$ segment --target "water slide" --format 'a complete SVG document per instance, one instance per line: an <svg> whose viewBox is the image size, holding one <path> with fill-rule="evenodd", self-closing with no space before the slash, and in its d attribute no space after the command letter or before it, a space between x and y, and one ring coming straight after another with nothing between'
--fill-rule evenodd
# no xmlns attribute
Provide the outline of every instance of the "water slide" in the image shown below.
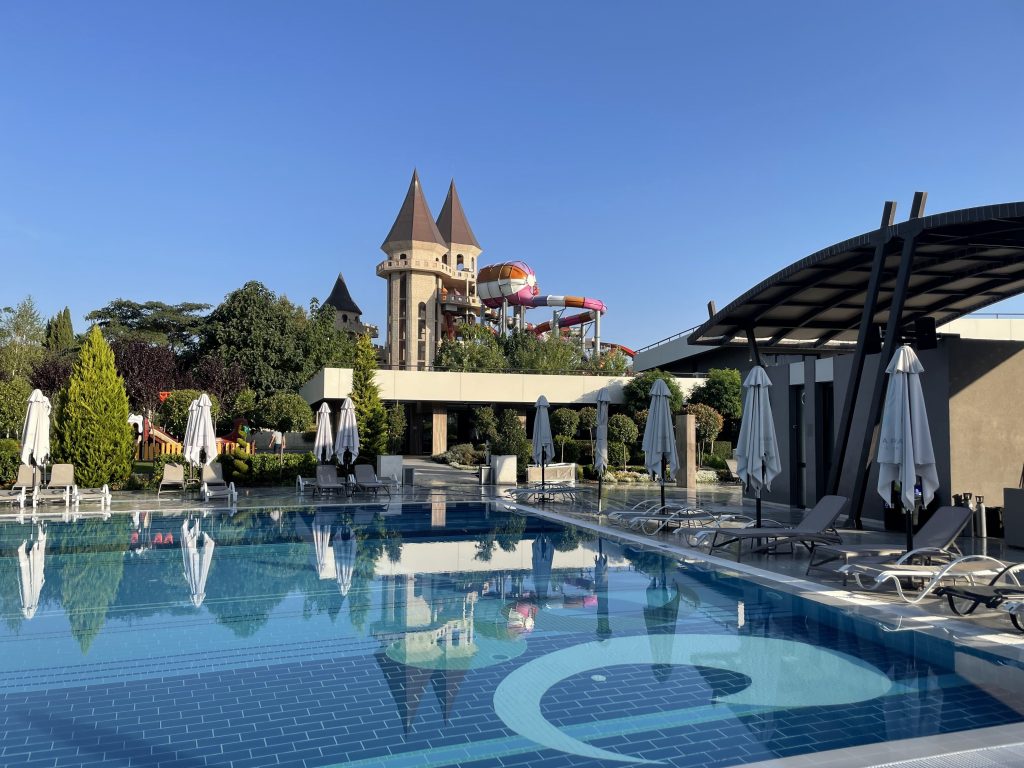
<svg viewBox="0 0 1024 768"><path fill-rule="evenodd" d="M557 319L558 328L566 328L591 322L599 324L600 318L607 310L605 303L595 298L572 296L540 295L534 270L522 260L486 266L479 271L477 290L483 304L490 309L499 309L505 306L517 306L527 308L570 308L587 310L581 313ZM540 335L551 330L554 319L531 327L535 334ZM632 349L618 345L605 343L600 346L618 349L631 357L635 354ZM594 335L599 339L599 331Z"/></svg>

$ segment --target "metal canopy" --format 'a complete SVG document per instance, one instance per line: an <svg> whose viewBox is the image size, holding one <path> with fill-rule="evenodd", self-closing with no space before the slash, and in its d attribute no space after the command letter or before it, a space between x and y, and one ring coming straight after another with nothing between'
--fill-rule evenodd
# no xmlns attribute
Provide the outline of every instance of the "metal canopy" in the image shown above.
<svg viewBox="0 0 1024 768"><path fill-rule="evenodd" d="M904 240L920 230L914 251L906 300L901 321L905 326L926 315L934 318L938 326L1024 291L1024 201L952 211L892 225L884 230L885 260L873 323L887 324ZM689 343L716 346L746 342L746 332L751 331L762 347L780 346L819 347L847 345L857 341L879 230L874 230L822 250L783 269L734 300L688 336Z"/></svg>

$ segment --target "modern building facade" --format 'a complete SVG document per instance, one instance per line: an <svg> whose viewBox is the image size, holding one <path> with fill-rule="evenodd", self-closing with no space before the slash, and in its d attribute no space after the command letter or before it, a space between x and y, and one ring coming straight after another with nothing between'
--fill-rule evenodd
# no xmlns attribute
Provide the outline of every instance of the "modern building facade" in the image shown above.
<svg viewBox="0 0 1024 768"><path fill-rule="evenodd" d="M481 305L476 290L477 259L482 251L470 227L453 181L439 217L434 220L421 187L418 174L414 171L407 194L393 225L381 246L387 257L376 266L376 273L387 281L387 319L385 357L387 367L400 370L427 370L433 366L438 342L454 328L455 322L478 314Z"/></svg>

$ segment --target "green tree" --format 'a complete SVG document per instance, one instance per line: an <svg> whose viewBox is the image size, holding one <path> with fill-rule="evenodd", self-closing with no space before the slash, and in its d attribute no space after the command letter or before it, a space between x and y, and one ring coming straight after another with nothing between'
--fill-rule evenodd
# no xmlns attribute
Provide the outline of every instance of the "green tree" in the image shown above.
<svg viewBox="0 0 1024 768"><path fill-rule="evenodd" d="M45 347L51 352L58 354L64 354L74 349L75 339L70 309L66 307L47 322L45 332Z"/></svg>
<svg viewBox="0 0 1024 768"><path fill-rule="evenodd" d="M210 305L191 302L185 302L172 305L157 301L137 302L119 298L102 307L87 314L85 319L98 325L109 340L131 339L170 347L177 355L196 349L205 323L203 313L210 309Z"/></svg>
<svg viewBox="0 0 1024 768"><path fill-rule="evenodd" d="M458 339L445 339L439 344L435 362L435 368L452 371L500 371L508 368L508 363L500 345L494 334L486 328L477 324L461 323L458 328Z"/></svg>
<svg viewBox="0 0 1024 768"><path fill-rule="evenodd" d="M315 421L313 411L303 398L299 394L288 392L278 392L263 399L257 407L257 422L260 426L282 431L306 431L312 427Z"/></svg>
<svg viewBox="0 0 1024 768"><path fill-rule="evenodd" d="M231 405L231 410L227 413L232 423L236 419L241 418L252 424L256 424L257 397L255 391L249 388L244 388L235 397Z"/></svg>
<svg viewBox="0 0 1024 768"><path fill-rule="evenodd" d="M387 451L388 423L386 410L380 398L379 388L376 382L377 357L369 335L361 335L356 343L351 398L355 407L357 423L360 439L360 455L371 460Z"/></svg>
<svg viewBox="0 0 1024 768"><path fill-rule="evenodd" d="M334 310L329 306L319 307L314 303L312 316L283 296L278 296L261 283L251 280L241 288L230 293L212 312L206 322L200 353L204 355L216 354L229 366L235 362L240 366L246 381L262 397L278 391L296 391L318 370L329 365L352 366L356 346L347 335L333 327Z"/></svg>
<svg viewBox="0 0 1024 768"><path fill-rule="evenodd" d="M531 457L532 447L517 411L510 409L505 409L500 414L498 424L498 438L494 450L495 455L515 455L517 459L517 476L520 480L526 477L527 468Z"/></svg>
<svg viewBox="0 0 1024 768"><path fill-rule="evenodd" d="M608 433L609 441L621 443L627 447L635 445L639 435L639 431L634 421L624 414L614 414L609 418L608 427ZM625 463L629 458L623 460L623 467L625 470Z"/></svg>
<svg viewBox="0 0 1024 768"><path fill-rule="evenodd" d="M551 412L550 419L552 430L556 439L560 438L559 442L561 447L561 460L564 461L564 452L565 442L573 438L578 430L579 424L579 415L577 411L569 408L562 407Z"/></svg>
<svg viewBox="0 0 1024 768"><path fill-rule="evenodd" d="M646 430L646 427L649 415L649 409L645 408L634 413L632 417L637 426L640 435L644 434Z"/></svg>
<svg viewBox="0 0 1024 768"><path fill-rule="evenodd" d="M489 443L493 449L498 440L498 421L493 408L490 406L480 406L473 408L471 415L472 427L476 434L477 443Z"/></svg>
<svg viewBox="0 0 1024 768"><path fill-rule="evenodd" d="M0 310L0 373L15 378L28 378L34 366L44 355L45 326L32 298L28 296L14 307L5 307Z"/></svg>
<svg viewBox="0 0 1024 768"><path fill-rule="evenodd" d="M717 411L732 426L741 420L743 403L742 394L742 385L739 370L731 369L710 369L705 380L691 391L688 400L689 404L702 404L710 406Z"/></svg>
<svg viewBox="0 0 1024 768"><path fill-rule="evenodd" d="M131 472L134 449L133 431L128 422L129 404L123 380L117 373L113 353L98 327L94 326L87 335L75 363L65 396L60 398L56 416L56 435L54 455L57 460L75 465L76 480L81 486L96 487L106 484L118 485L127 480Z"/></svg>
<svg viewBox="0 0 1024 768"><path fill-rule="evenodd" d="M508 368L515 370L535 373L564 374L579 372L583 366L582 355L579 344L556 334L550 334L540 339L530 332L515 331L503 339Z"/></svg>
<svg viewBox="0 0 1024 768"><path fill-rule="evenodd" d="M625 407L628 414L632 415L641 410L649 408L650 402L650 394L654 381L661 379L665 381L670 393L669 398L670 407L673 414L681 413L684 403L684 397L674 376L670 373L656 369L651 369L635 376L624 388Z"/></svg>
<svg viewBox="0 0 1024 768"><path fill-rule="evenodd" d="M391 405L388 409L387 419L388 433L388 450L392 455L401 453L406 441L407 422L406 415L405 406L397 402Z"/></svg>
<svg viewBox="0 0 1024 768"><path fill-rule="evenodd" d="M687 413L695 416L695 428L699 449L699 457L701 462L706 449L710 451L713 443L723 428L723 417L713 407L700 403L687 405L686 409Z"/></svg>
<svg viewBox="0 0 1024 768"><path fill-rule="evenodd" d="M30 383L22 377L0 379L0 434L9 438L20 438L28 400L31 393Z"/></svg>
<svg viewBox="0 0 1024 768"><path fill-rule="evenodd" d="M587 361L586 367L595 373L610 376L620 376L624 375L628 372L630 365L630 360L619 349L614 349L608 352L593 356Z"/></svg>
<svg viewBox="0 0 1024 768"><path fill-rule="evenodd" d="M160 405L158 415L160 425L172 435L179 438L183 438L188 420L188 411L190 404L202 394L201 390L189 389L172 390ZM209 395L211 402L211 414L215 424L220 412L220 404L215 395Z"/></svg>

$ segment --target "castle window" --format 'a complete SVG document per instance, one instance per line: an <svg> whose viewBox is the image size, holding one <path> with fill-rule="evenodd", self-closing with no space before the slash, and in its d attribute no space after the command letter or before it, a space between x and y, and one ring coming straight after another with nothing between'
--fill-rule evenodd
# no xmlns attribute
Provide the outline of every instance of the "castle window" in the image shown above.
<svg viewBox="0 0 1024 768"><path fill-rule="evenodd" d="M400 255L399 259L405 261L407 258L406 254L400 254Z"/></svg>
<svg viewBox="0 0 1024 768"><path fill-rule="evenodd" d="M346 314L342 314L342 321L343 323L347 323L348 321L348 315Z"/></svg>
<svg viewBox="0 0 1024 768"><path fill-rule="evenodd" d="M447 253L442 257L442 262L444 265L448 265L449 261L449 257Z"/></svg>
<svg viewBox="0 0 1024 768"><path fill-rule="evenodd" d="M456 268L458 271L462 271L464 268L464 259L462 254L457 255Z"/></svg>

